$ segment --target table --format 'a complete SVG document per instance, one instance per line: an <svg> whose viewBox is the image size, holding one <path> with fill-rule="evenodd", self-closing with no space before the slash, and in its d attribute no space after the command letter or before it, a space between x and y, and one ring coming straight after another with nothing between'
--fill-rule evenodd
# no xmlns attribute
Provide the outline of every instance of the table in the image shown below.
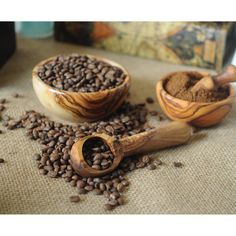
<svg viewBox="0 0 236 236"><path fill-rule="evenodd" d="M129 190L125 193L127 204L117 208L108 214L155 214L160 213L171 214L199 213L206 214L227 213L236 214L236 125L235 116L236 110L235 104L230 114L220 125L202 131L186 145L171 149L160 151L156 154L165 164L153 172L146 169L140 169L130 173L128 177L131 183ZM61 179L53 179L40 175L32 155L40 150L40 145L36 142L28 140L23 129L7 131L0 125L0 129L4 130L4 134L0 134L0 157L6 160L6 164L0 164L0 214L17 214L21 213L34 214L44 213L55 214L92 214L108 213L103 209L103 205L106 201L103 196L97 197L91 193L82 197L82 202L78 204L69 203L69 196L76 194L76 189L72 187ZM17 118L26 110L33 109L51 116L40 104L33 91L31 81L31 73L33 66L41 60L54 55L75 52L94 54L100 55L116 61L126 67L132 76L131 101L136 103L143 102L147 96L155 97L155 85L160 76L171 71L184 70L200 70L195 68L186 66L169 64L140 58L116 54L110 52L56 42L51 39L42 39L38 40L17 38L17 51L5 66L0 69L0 96L8 99L6 114ZM173 167L173 161L181 161L184 165L183 169ZM14 98L10 95L15 92L25 96L22 98ZM157 102L152 108L159 109ZM153 124L159 123L152 119Z"/></svg>

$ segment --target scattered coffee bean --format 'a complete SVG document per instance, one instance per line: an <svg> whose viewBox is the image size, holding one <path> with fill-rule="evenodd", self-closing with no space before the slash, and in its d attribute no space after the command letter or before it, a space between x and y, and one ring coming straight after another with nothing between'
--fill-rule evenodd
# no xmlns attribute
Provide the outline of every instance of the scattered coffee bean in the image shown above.
<svg viewBox="0 0 236 236"><path fill-rule="evenodd" d="M159 120L160 121L164 120L164 117L160 115L158 116Z"/></svg>
<svg viewBox="0 0 236 236"><path fill-rule="evenodd" d="M4 133L2 132L4 131L0 130L0 134Z"/></svg>
<svg viewBox="0 0 236 236"><path fill-rule="evenodd" d="M95 195L102 195L103 194L101 190L99 189L95 189L94 191Z"/></svg>
<svg viewBox="0 0 236 236"><path fill-rule="evenodd" d="M87 190L82 188L83 189L78 189L78 193L81 194L85 194L89 192Z"/></svg>
<svg viewBox="0 0 236 236"><path fill-rule="evenodd" d="M54 171L52 170L48 172L48 176L52 178L56 178L58 175L57 171Z"/></svg>
<svg viewBox="0 0 236 236"><path fill-rule="evenodd" d="M173 163L174 167L180 168L184 166L183 165L181 162L175 162Z"/></svg>
<svg viewBox="0 0 236 236"><path fill-rule="evenodd" d="M5 98L1 98L0 100L0 104L5 104L6 103L6 99Z"/></svg>
<svg viewBox="0 0 236 236"><path fill-rule="evenodd" d="M37 161L39 161L41 159L41 155L39 154L34 154L33 159Z"/></svg>
<svg viewBox="0 0 236 236"><path fill-rule="evenodd" d="M13 93L12 95L14 98L18 98L22 96L17 93Z"/></svg>
<svg viewBox="0 0 236 236"><path fill-rule="evenodd" d="M2 104L0 104L0 112L4 110L5 110L5 106Z"/></svg>
<svg viewBox="0 0 236 236"><path fill-rule="evenodd" d="M149 111L149 114L152 116L157 116L158 114L158 112L154 110L153 111Z"/></svg>
<svg viewBox="0 0 236 236"><path fill-rule="evenodd" d="M157 159L153 162L154 165L159 166L163 164L163 162L161 160Z"/></svg>
<svg viewBox="0 0 236 236"><path fill-rule="evenodd" d="M0 158L0 163L4 163L6 161L4 159Z"/></svg>
<svg viewBox="0 0 236 236"><path fill-rule="evenodd" d="M48 171L44 169L41 169L39 170L40 174L45 175L49 172Z"/></svg>
<svg viewBox="0 0 236 236"><path fill-rule="evenodd" d="M86 186L86 182L82 180L78 180L77 183L77 187L80 189L84 188Z"/></svg>
<svg viewBox="0 0 236 236"><path fill-rule="evenodd" d="M109 208L115 209L115 207L123 204L123 195L129 184L129 182L125 176L127 172L135 170L137 167L144 167L150 164L151 157L136 156L124 158L116 170L104 176L93 178L94 177L85 178L78 175L73 169L71 165L70 154L71 147L76 140L96 132L112 135L118 140L121 138L140 133L152 129L146 123L146 119L148 112L144 104L132 105L126 101L113 115L106 119L91 123L79 123L73 126L55 122L40 113L33 111L28 111L17 120L11 119L7 120L5 125L9 129L25 128L27 130L26 134L29 139L38 141L41 145L41 153L33 155L41 174L54 178L61 177L72 186L77 186L77 190L79 194L85 194L91 191L98 195L102 195L107 198ZM94 154L92 160L93 164L103 168L110 165L109 160L112 161L109 151L106 146L101 148L104 144L93 147L91 153ZM115 204L113 207L111 204Z"/></svg>
<svg viewBox="0 0 236 236"><path fill-rule="evenodd" d="M110 211L114 209L114 206L110 204L106 204L104 205L105 209L106 210Z"/></svg>
<svg viewBox="0 0 236 236"><path fill-rule="evenodd" d="M70 196L70 199L69 197L70 202L72 202L77 203L81 201L79 200L81 200L79 196Z"/></svg>
<svg viewBox="0 0 236 236"><path fill-rule="evenodd" d="M150 170L155 170L157 168L155 164L151 163L153 164L151 164L146 167Z"/></svg>
<svg viewBox="0 0 236 236"><path fill-rule="evenodd" d="M144 155L142 158L142 162L146 164L148 164L151 160L150 156L148 155Z"/></svg>
<svg viewBox="0 0 236 236"><path fill-rule="evenodd" d="M94 92L107 89L111 89L120 85L123 83L126 76L122 70L117 67L111 65L102 61L82 55L77 54L73 54L68 56L59 56L43 65L40 69L39 67L38 75L45 83L51 86L59 89L64 90L79 92Z"/></svg>
<svg viewBox="0 0 236 236"><path fill-rule="evenodd" d="M146 102L150 104L154 103L154 102L153 98L149 97L147 97L146 100Z"/></svg>
<svg viewBox="0 0 236 236"><path fill-rule="evenodd" d="M124 201L123 197L119 197L117 200L118 204L120 205L124 205Z"/></svg>

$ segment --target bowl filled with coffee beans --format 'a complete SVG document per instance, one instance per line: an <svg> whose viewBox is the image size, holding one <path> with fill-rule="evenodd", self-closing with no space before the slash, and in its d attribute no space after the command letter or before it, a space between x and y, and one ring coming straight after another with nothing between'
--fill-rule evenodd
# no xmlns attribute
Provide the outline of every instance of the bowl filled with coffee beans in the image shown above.
<svg viewBox="0 0 236 236"><path fill-rule="evenodd" d="M90 55L70 54L72 55L61 55L49 58L39 63L33 68L32 79L34 89L37 96L42 105L55 115L66 120L74 122L83 121L94 121L108 116L116 110L117 110L127 97L131 83L131 80L127 70L117 63L101 57Z"/></svg>

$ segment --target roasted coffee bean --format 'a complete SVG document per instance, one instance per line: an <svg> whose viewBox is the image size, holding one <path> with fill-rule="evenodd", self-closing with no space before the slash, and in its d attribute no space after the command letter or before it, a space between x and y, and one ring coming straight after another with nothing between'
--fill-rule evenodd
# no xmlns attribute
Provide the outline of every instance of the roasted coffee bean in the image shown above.
<svg viewBox="0 0 236 236"><path fill-rule="evenodd" d="M0 134L4 133L2 132L4 131L0 130Z"/></svg>
<svg viewBox="0 0 236 236"><path fill-rule="evenodd" d="M39 161L41 159L41 155L39 154L34 154L33 159L37 161Z"/></svg>
<svg viewBox="0 0 236 236"><path fill-rule="evenodd" d="M48 172L48 176L52 178L56 178L58 175L59 174L55 171L52 170Z"/></svg>
<svg viewBox="0 0 236 236"><path fill-rule="evenodd" d="M97 170L103 170L108 168L112 165L114 157L108 145L107 145L99 138L95 138L86 141L83 147L83 153L85 161L93 168Z"/></svg>
<svg viewBox="0 0 236 236"><path fill-rule="evenodd" d="M140 161L136 163L136 168L144 168L145 167L145 163L141 161Z"/></svg>
<svg viewBox="0 0 236 236"><path fill-rule="evenodd" d="M21 96L17 93L13 93L12 96L15 98L17 98Z"/></svg>
<svg viewBox="0 0 236 236"><path fill-rule="evenodd" d="M99 189L95 189L94 191L95 195L102 195L103 194L101 190Z"/></svg>
<svg viewBox="0 0 236 236"><path fill-rule="evenodd" d="M4 110L5 110L5 106L2 104L0 104L0 112Z"/></svg>
<svg viewBox="0 0 236 236"><path fill-rule="evenodd" d="M0 163L4 163L6 161L4 159L0 158Z"/></svg>
<svg viewBox="0 0 236 236"><path fill-rule="evenodd" d="M154 102L153 98L149 97L147 97L146 100L146 102L150 104L154 103Z"/></svg>
<svg viewBox="0 0 236 236"><path fill-rule="evenodd" d="M159 166L163 164L164 163L160 160L158 159L153 162L154 165Z"/></svg>
<svg viewBox="0 0 236 236"><path fill-rule="evenodd" d="M118 201L114 199L110 199L108 202L108 204L114 207L118 205Z"/></svg>
<svg viewBox="0 0 236 236"><path fill-rule="evenodd" d="M54 162L59 159L59 155L56 153L52 153L50 156L50 161L53 162Z"/></svg>
<svg viewBox="0 0 236 236"><path fill-rule="evenodd" d="M123 205L124 204L124 200L123 197L119 197L117 200L117 201L119 205Z"/></svg>
<svg viewBox="0 0 236 236"><path fill-rule="evenodd" d="M118 183L116 188L118 188L116 189L120 192L123 192L125 187L122 183Z"/></svg>
<svg viewBox="0 0 236 236"><path fill-rule="evenodd" d="M94 92L107 89L111 89L120 85L123 83L126 76L122 70L117 67L111 65L102 61L82 55L74 54L67 56L59 56L43 65L38 71L38 76L47 84L53 87L64 90L79 92Z"/></svg>
<svg viewBox="0 0 236 236"><path fill-rule="evenodd" d="M106 210L110 211L114 209L114 206L110 204L105 204L104 206L105 210Z"/></svg>
<svg viewBox="0 0 236 236"><path fill-rule="evenodd" d="M104 183L100 183L99 187L101 191L105 191L106 189L106 187Z"/></svg>
<svg viewBox="0 0 236 236"><path fill-rule="evenodd" d="M110 194L109 198L114 200L120 197L120 194L118 192L114 192Z"/></svg>
<svg viewBox="0 0 236 236"><path fill-rule="evenodd" d="M159 115L158 117L160 122L161 121L164 120L164 117Z"/></svg>
<svg viewBox="0 0 236 236"><path fill-rule="evenodd" d="M153 164L151 164L146 167L150 170L155 170L157 168L155 164L151 163Z"/></svg>
<svg viewBox="0 0 236 236"><path fill-rule="evenodd" d="M149 114L152 116L157 116L158 114L158 112L154 110L153 111L149 111Z"/></svg>
<svg viewBox="0 0 236 236"><path fill-rule="evenodd" d="M71 186L74 187L76 186L76 181L75 180L71 180L70 183Z"/></svg>
<svg viewBox="0 0 236 236"><path fill-rule="evenodd" d="M124 186L128 186L129 184L130 183L126 180L124 180L121 182Z"/></svg>
<svg viewBox="0 0 236 236"><path fill-rule="evenodd" d="M39 170L40 174L45 175L49 172L48 171L44 169L41 169Z"/></svg>
<svg viewBox="0 0 236 236"><path fill-rule="evenodd" d="M179 162L175 162L173 163L174 167L180 168L183 167L183 163Z"/></svg>
<svg viewBox="0 0 236 236"><path fill-rule="evenodd" d="M5 104L6 103L6 99L5 98L1 98L0 100L0 104Z"/></svg>
<svg viewBox="0 0 236 236"><path fill-rule="evenodd" d="M123 204L121 193L126 190L129 183L125 176L127 172L131 171L136 169L136 164L147 165L148 161L146 157L128 157L124 158L116 170L104 176L93 178L81 177L74 171L71 165L70 155L71 145L80 138L91 134L95 132L102 132L115 137L117 141L121 138L140 133L150 129L146 123L147 111L144 104L131 105L130 103L125 102L113 115L106 119L91 123L79 123L73 126L52 121L43 115L34 111L28 111L20 117L18 121L13 120L17 125L13 126L12 129L23 128L27 129L27 135L30 139L37 140L41 145L41 153L33 156L35 157L40 173L49 177L61 177L72 186L77 186L77 190L79 194L85 194L91 191L98 195L103 194L109 201L116 200L116 206L112 206L112 209L117 206ZM109 147L102 142L100 145L96 146L91 149L91 164L97 165L106 168L112 164L112 158ZM110 70L108 69L104 75ZM67 77L71 75L67 74ZM112 127L112 129L106 127Z"/></svg>
<svg viewBox="0 0 236 236"><path fill-rule="evenodd" d="M91 191L95 188L92 186L88 185L83 188L88 191Z"/></svg>
<svg viewBox="0 0 236 236"><path fill-rule="evenodd" d="M110 196L110 192L108 191L103 191L103 195L107 198L111 197Z"/></svg>
<svg viewBox="0 0 236 236"><path fill-rule="evenodd" d="M142 162L146 164L148 164L151 160L150 156L146 155L142 157Z"/></svg>
<svg viewBox="0 0 236 236"><path fill-rule="evenodd" d="M81 200L79 196L70 196L70 199L69 197L70 202L72 202L77 203L81 201L79 200Z"/></svg>
<svg viewBox="0 0 236 236"><path fill-rule="evenodd" d="M85 189L81 188L82 189L78 189L78 193L81 194L87 194L89 192Z"/></svg>

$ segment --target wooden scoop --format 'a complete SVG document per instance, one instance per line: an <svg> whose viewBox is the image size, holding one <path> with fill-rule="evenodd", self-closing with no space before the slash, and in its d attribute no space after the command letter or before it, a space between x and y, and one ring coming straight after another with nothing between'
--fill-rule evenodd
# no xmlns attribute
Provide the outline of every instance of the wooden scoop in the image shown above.
<svg viewBox="0 0 236 236"><path fill-rule="evenodd" d="M119 141L113 137L105 134L94 134L90 136L85 137L77 142L72 146L71 153L71 157L72 165L75 171L80 175L84 177L92 177L104 175L112 171L117 167L124 157L142 153L150 152L164 148L179 145L187 142L190 138L192 134L192 127L182 122L172 122L162 127L157 128L138 134L124 138ZM111 166L104 170L97 170L88 165L84 158L83 153L83 146L86 141L93 138L96 139L102 139L109 147L115 157Z"/></svg>
<svg viewBox="0 0 236 236"><path fill-rule="evenodd" d="M218 87L218 86L228 84L226 83L236 82L236 67L232 65L228 65L223 72L215 76L208 76L204 77L192 87L191 91L194 92L195 92L201 89L210 90L212 90Z"/></svg>

